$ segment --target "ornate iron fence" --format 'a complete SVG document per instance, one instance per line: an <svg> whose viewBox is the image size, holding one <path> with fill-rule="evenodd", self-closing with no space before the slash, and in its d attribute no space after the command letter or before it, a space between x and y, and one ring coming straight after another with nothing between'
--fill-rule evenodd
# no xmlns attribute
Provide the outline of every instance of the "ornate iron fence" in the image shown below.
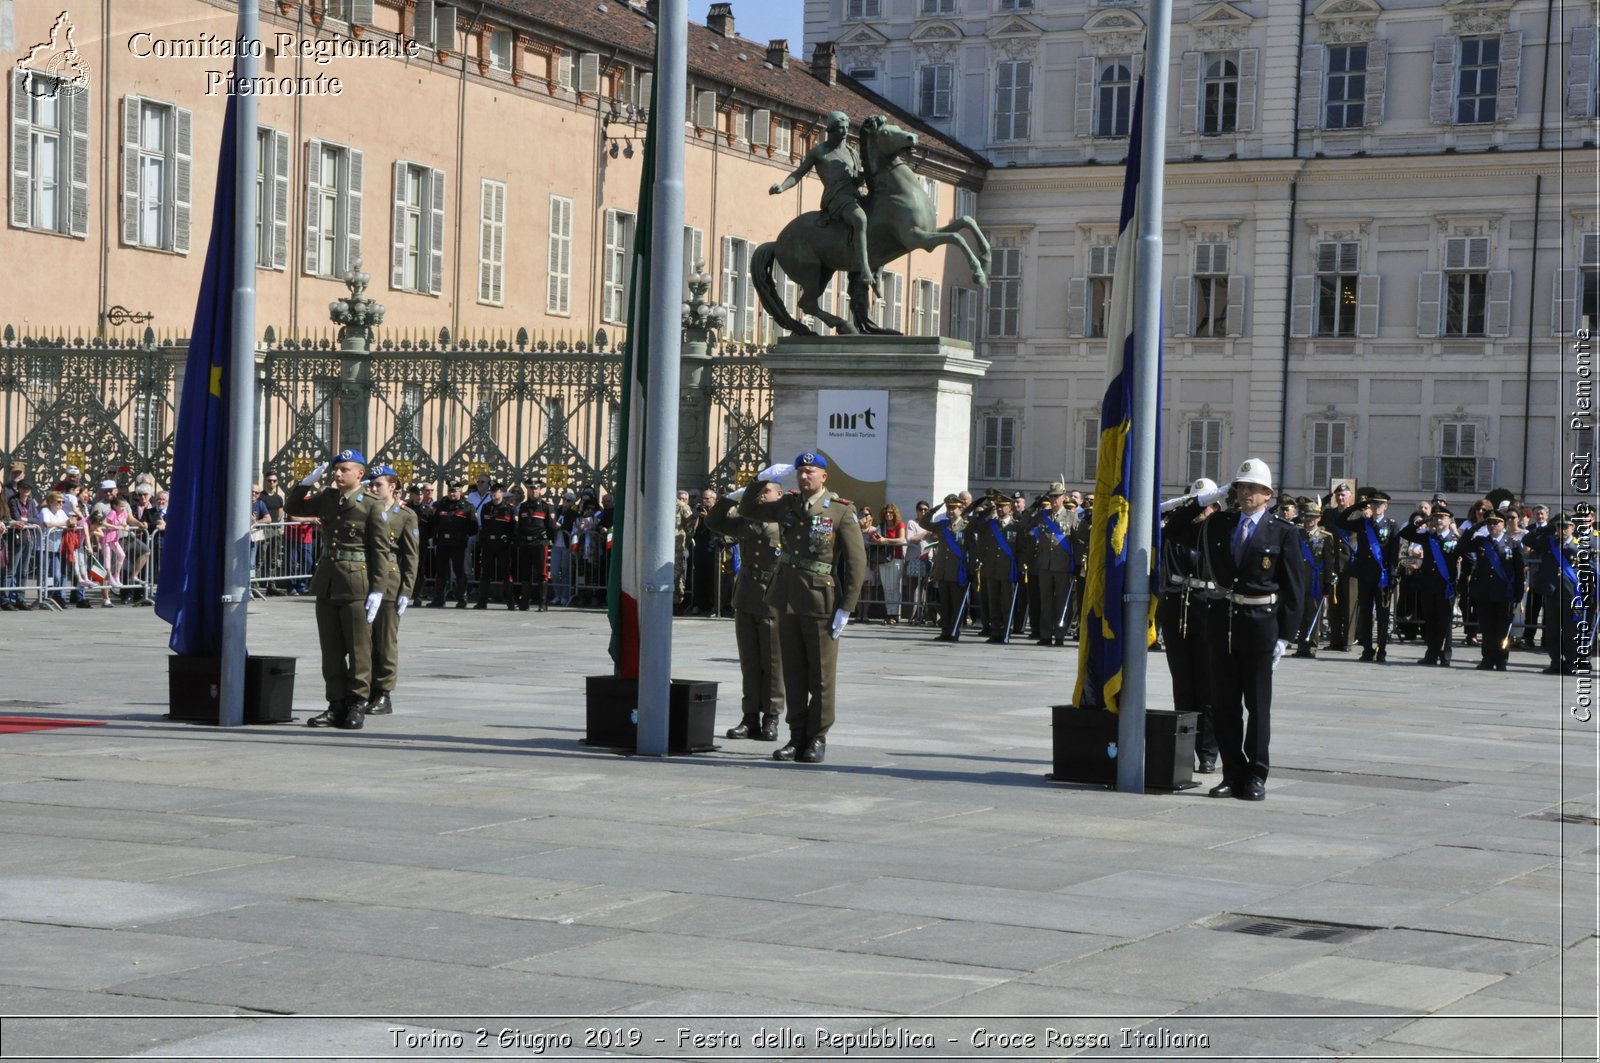
<svg viewBox="0 0 1600 1063"><path fill-rule="evenodd" d="M285 470L298 477L339 450L341 434L355 418L372 459L390 464L408 481L434 484L486 476L507 481L542 480L553 486L614 487L621 398L621 351L601 333L594 342L532 341L523 329L514 338L452 337L444 329L430 339L381 339L369 354L340 351L330 339L279 339L269 327L258 354L257 466ZM74 464L90 477L110 468L153 473L161 483L169 481L176 408L187 341L177 337L159 341L149 329L141 337L94 340L19 336L9 326L0 335L0 460L22 462L35 480L52 479ZM680 470L685 483L707 476L718 488L739 481L766 463L771 407L770 382L755 347L728 345L715 351L710 377L709 470Z"/></svg>

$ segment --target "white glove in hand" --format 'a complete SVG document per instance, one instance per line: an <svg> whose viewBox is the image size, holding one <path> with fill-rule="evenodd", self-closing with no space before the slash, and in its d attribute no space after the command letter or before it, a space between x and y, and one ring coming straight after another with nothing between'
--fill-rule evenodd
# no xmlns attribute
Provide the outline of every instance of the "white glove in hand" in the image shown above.
<svg viewBox="0 0 1600 1063"><path fill-rule="evenodd" d="M779 463L768 467L757 474L758 481L773 482L779 482L795 473L795 466L791 464Z"/></svg>
<svg viewBox="0 0 1600 1063"><path fill-rule="evenodd" d="M745 494L746 488L742 487L727 493L725 497L730 500L735 502L739 502Z"/></svg>
<svg viewBox="0 0 1600 1063"><path fill-rule="evenodd" d="M409 597L400 594L396 601L396 616L403 615L409 604Z"/></svg>
<svg viewBox="0 0 1600 1063"><path fill-rule="evenodd" d="M369 624L374 622L382 603L383 596L381 592L376 591L369 594L366 599L366 616Z"/></svg>
<svg viewBox="0 0 1600 1063"><path fill-rule="evenodd" d="M841 609L836 610L832 621L831 630L831 637L836 640L839 638L848 622L849 618L849 612Z"/></svg>
<svg viewBox="0 0 1600 1063"><path fill-rule="evenodd" d="M1473 538L1480 537L1486 537L1490 534L1486 524L1480 524L1473 534Z"/></svg>
<svg viewBox="0 0 1600 1063"><path fill-rule="evenodd" d="M1227 497L1229 486L1220 486L1210 491L1204 491L1195 496L1199 504L1203 507L1223 501Z"/></svg>
<svg viewBox="0 0 1600 1063"><path fill-rule="evenodd" d="M325 462L320 464L306 477L300 482L301 486L311 487L315 485L322 477L330 466Z"/></svg>
<svg viewBox="0 0 1600 1063"><path fill-rule="evenodd" d="M1276 667L1288 648L1289 643L1286 640L1280 639L1275 642L1272 658L1272 664L1271 668L1275 671Z"/></svg>

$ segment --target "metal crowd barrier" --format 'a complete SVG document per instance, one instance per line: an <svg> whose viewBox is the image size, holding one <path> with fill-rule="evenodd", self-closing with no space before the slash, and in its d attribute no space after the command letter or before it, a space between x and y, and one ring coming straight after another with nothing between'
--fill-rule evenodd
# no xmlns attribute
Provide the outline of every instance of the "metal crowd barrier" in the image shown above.
<svg viewBox="0 0 1600 1063"><path fill-rule="evenodd" d="M251 586L253 598L271 594L297 595L309 593L309 586L321 544L321 528L319 522L285 520L274 522L260 522L251 527Z"/></svg>
<svg viewBox="0 0 1600 1063"><path fill-rule="evenodd" d="M23 527L6 529L0 536L0 602L13 607L35 608L44 601L47 577L45 544L46 529L36 524Z"/></svg>

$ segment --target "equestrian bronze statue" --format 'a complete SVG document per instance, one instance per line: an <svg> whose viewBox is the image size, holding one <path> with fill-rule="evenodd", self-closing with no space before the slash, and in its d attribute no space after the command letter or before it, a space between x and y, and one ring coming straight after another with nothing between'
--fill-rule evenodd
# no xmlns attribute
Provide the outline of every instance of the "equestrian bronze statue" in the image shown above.
<svg viewBox="0 0 1600 1063"><path fill-rule="evenodd" d="M905 156L917 145L917 135L876 114L861 123L859 161L847 142L848 118L837 111L829 117L827 138L812 148L795 172L770 190L774 195L791 187L811 170L824 182L823 207L790 220L775 240L761 245L753 253L751 265L754 284L763 307L781 327L793 333L808 335L815 333L788 312L773 272L774 263L799 287L798 309L842 334L898 334L897 330L880 326L871 319L869 291L880 290L879 273L884 265L914 250L928 250L952 244L966 256L978 287L987 286L991 247L972 218L964 216L938 228L935 211ZM849 321L822 309L817 301L836 273L848 273ZM864 230L865 260L860 235ZM968 231L971 242L960 234Z"/></svg>

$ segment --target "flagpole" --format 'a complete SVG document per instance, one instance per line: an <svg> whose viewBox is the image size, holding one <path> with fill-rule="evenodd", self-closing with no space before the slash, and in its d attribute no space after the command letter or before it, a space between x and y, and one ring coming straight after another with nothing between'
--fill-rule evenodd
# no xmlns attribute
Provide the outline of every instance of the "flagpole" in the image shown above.
<svg viewBox="0 0 1600 1063"><path fill-rule="evenodd" d="M227 552L224 567L223 632L218 723L223 726L243 725L248 622L252 467L254 441L256 197L258 104L254 94L243 93L228 102L235 106L234 238L231 354L226 371L229 387L226 533ZM237 39L242 43L235 61L236 83L252 80L259 74L252 41L259 40L259 0L239 0Z"/></svg>
<svg viewBox="0 0 1600 1063"><path fill-rule="evenodd" d="M644 510L625 533L641 535L640 567L638 720L636 746L638 754L666 755L668 746L677 465L677 448L682 320L682 259L685 147L680 117L686 109L688 18L687 0L660 0L654 79L656 98L652 121L657 121L655 182L652 192L651 278L648 335L648 388L643 456L646 476Z"/></svg>
<svg viewBox="0 0 1600 1063"><path fill-rule="evenodd" d="M1129 484L1128 551L1123 609L1126 644L1118 726L1117 791L1143 794L1145 786L1145 749L1149 619L1154 521L1158 503L1155 479L1161 328L1165 141L1170 53L1171 0L1152 0L1145 69L1144 102L1138 212L1136 219L1138 244L1134 315L1134 365L1131 410L1131 471Z"/></svg>

